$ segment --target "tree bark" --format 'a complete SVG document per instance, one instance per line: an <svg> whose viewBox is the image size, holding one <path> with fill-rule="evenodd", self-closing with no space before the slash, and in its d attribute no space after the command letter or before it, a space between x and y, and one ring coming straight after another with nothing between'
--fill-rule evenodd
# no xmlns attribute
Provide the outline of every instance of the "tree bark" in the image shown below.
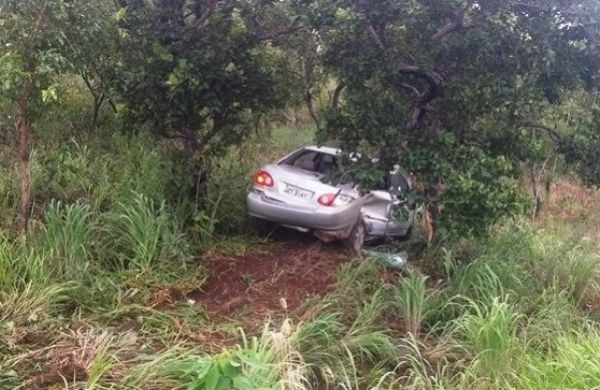
<svg viewBox="0 0 600 390"><path fill-rule="evenodd" d="M98 95L100 96L95 96L93 97L94 103L93 112L90 124L90 127L91 131L96 132L98 125L99 118L100 114L100 111L105 100L105 95L103 94Z"/></svg>
<svg viewBox="0 0 600 390"><path fill-rule="evenodd" d="M18 109L16 127L18 139L18 168L20 180L19 202L18 209L18 226L19 232L23 235L27 234L30 211L30 194L29 143L31 131L31 122L29 112L29 105L26 99L19 104Z"/></svg>

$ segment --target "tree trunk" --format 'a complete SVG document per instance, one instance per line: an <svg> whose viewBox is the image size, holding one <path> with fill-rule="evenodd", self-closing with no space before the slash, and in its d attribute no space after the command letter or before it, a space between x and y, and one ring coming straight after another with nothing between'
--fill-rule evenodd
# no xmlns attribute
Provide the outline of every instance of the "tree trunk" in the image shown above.
<svg viewBox="0 0 600 390"><path fill-rule="evenodd" d="M100 111L105 100L105 95L103 94L99 94L101 95L94 95L93 98L93 112L90 124L90 127L91 131L96 132L97 129L100 112Z"/></svg>
<svg viewBox="0 0 600 390"><path fill-rule="evenodd" d="M441 215L441 209L437 198L442 194L442 182L438 179L425 190L425 195L431 199L432 201L426 205L424 209L425 217L425 231L427 243L429 246L438 240L438 226Z"/></svg>
<svg viewBox="0 0 600 390"><path fill-rule="evenodd" d="M29 147L29 142L31 131L31 123L29 113L29 104L25 101L20 104L18 108L18 114L16 126L18 141L18 168L20 180L19 205L18 208L18 227L21 234L24 235L27 233L30 210L30 194Z"/></svg>
<svg viewBox="0 0 600 390"><path fill-rule="evenodd" d="M546 189L545 193L546 197L544 197L544 193L542 185L542 180L545 173L547 162L548 164L549 158L542 163L538 171L534 162L530 162L529 171L530 179L534 201L533 219L538 219L541 214L543 210L545 205L545 201L548 197L550 190L549 179L546 183Z"/></svg>

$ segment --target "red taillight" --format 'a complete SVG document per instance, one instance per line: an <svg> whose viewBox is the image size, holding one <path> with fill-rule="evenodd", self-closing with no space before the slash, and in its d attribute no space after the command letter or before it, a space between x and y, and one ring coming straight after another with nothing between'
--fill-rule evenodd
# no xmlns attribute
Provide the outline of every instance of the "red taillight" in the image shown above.
<svg viewBox="0 0 600 390"><path fill-rule="evenodd" d="M318 202L323 205L326 206L330 206L334 203L336 196L336 194L324 194L318 198Z"/></svg>
<svg viewBox="0 0 600 390"><path fill-rule="evenodd" d="M355 200L355 198L351 196L339 192L336 194L324 194L318 198L318 202L322 205L330 207L338 207L345 206L349 204Z"/></svg>
<svg viewBox="0 0 600 390"><path fill-rule="evenodd" d="M263 170L259 170L254 176L254 181L257 185L262 186L272 187L274 186L274 182L271 175L267 172Z"/></svg>

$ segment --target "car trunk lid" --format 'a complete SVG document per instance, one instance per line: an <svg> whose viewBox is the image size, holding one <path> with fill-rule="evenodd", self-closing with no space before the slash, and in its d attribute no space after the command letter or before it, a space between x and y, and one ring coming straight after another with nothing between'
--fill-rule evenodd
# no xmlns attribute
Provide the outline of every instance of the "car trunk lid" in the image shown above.
<svg viewBox="0 0 600 390"><path fill-rule="evenodd" d="M295 167L284 165L269 165L263 168L266 171L272 176L274 182L274 186L269 188L264 188L266 195L273 199L284 203L314 208L319 207L318 197L324 194L331 193L337 193L338 189L321 181L322 175L313 172L309 172Z"/></svg>

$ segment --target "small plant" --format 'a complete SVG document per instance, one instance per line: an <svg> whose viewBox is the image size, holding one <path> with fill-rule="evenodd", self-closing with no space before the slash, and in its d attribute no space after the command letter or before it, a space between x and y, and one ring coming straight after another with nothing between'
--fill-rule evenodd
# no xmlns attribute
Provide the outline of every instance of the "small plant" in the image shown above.
<svg viewBox="0 0 600 390"><path fill-rule="evenodd" d="M422 324L430 309L433 295L427 289L426 283L427 277L413 273L412 272L409 276L401 280L396 290L395 294L397 305L404 322L405 331L416 336L420 331Z"/></svg>
<svg viewBox="0 0 600 390"><path fill-rule="evenodd" d="M251 285L254 281L254 276L250 273L245 273L241 275L242 282L243 282L248 285Z"/></svg>
<svg viewBox="0 0 600 390"><path fill-rule="evenodd" d="M107 235L104 249L115 257L121 265L134 267L142 270L146 270L159 261L178 259L186 260L188 255L188 246L184 236L173 220L164 202L157 207L154 202L143 195L135 195L131 201L126 203L119 203L115 209L108 215L105 225Z"/></svg>
<svg viewBox="0 0 600 390"><path fill-rule="evenodd" d="M47 209L42 238L42 247L47 256L53 259L53 272L60 276L71 275L79 275L85 273L91 259L92 232L93 224L89 206L82 204L63 205L60 201L52 201Z"/></svg>
<svg viewBox="0 0 600 390"><path fill-rule="evenodd" d="M293 390L303 390L309 388L307 379L308 369L295 349L295 340L291 323L286 319L279 330L272 331L267 323L260 337L247 338L242 330L242 343L231 349L227 349L216 355L198 356L173 356L162 365L162 374L167 378L173 378L186 388L197 390L218 390L222 389L241 390L268 389Z"/></svg>
<svg viewBox="0 0 600 390"><path fill-rule="evenodd" d="M517 321L520 317L506 299L494 298L490 306L477 302L471 302L471 309L474 314L466 314L457 320L454 331L465 343L468 348L474 355L473 365L480 367L480 374L488 374L492 376L503 373L508 367L510 363L512 350L517 345L516 326Z"/></svg>

